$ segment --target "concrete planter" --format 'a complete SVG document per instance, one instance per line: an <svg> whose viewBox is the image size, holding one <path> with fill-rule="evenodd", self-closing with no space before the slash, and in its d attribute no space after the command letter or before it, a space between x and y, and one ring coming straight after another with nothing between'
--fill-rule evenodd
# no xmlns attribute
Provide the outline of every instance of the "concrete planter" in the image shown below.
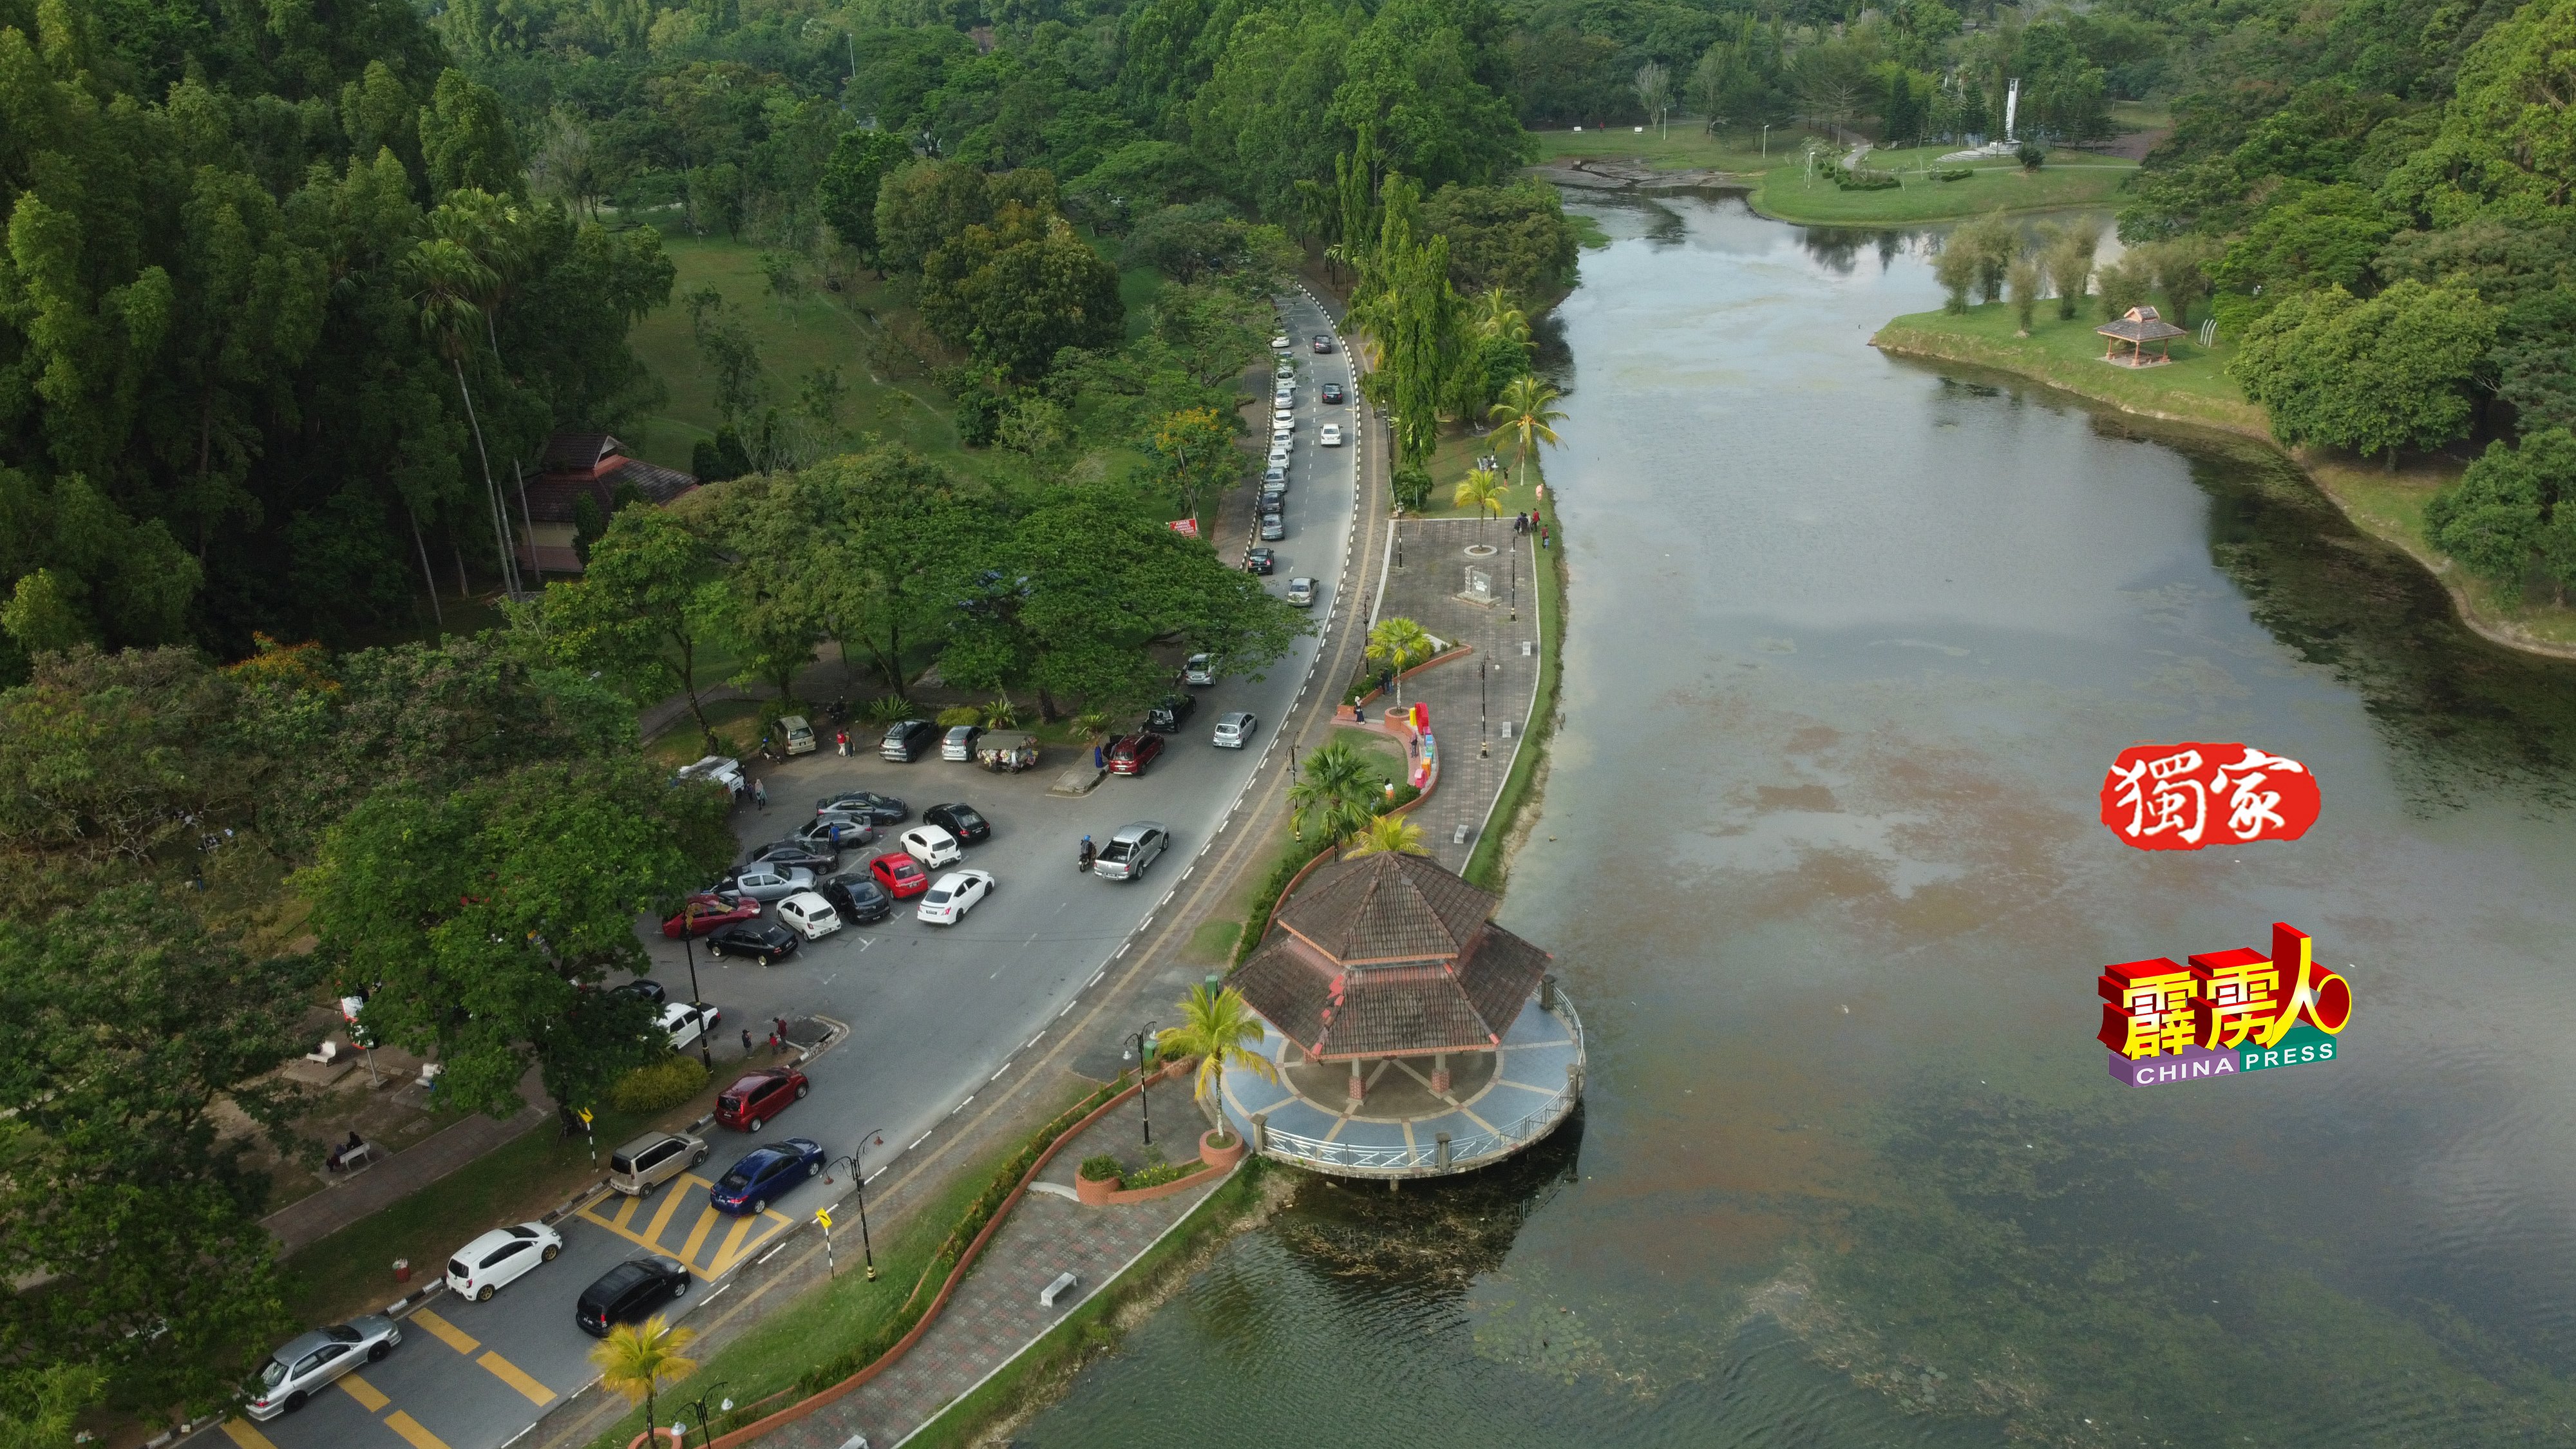
<svg viewBox="0 0 2576 1449"><path fill-rule="evenodd" d="M1075 1187L1078 1201L1084 1205L1099 1206L1109 1204L1120 1191L1123 1179L1115 1177L1101 1180L1096 1180L1077 1174Z"/></svg>
<svg viewBox="0 0 2576 1449"><path fill-rule="evenodd" d="M1232 1168L1244 1158L1249 1146L1240 1134L1233 1134L1233 1140L1230 1146L1222 1148L1212 1145L1217 1133L1212 1129L1200 1137L1200 1158L1208 1167L1222 1170Z"/></svg>

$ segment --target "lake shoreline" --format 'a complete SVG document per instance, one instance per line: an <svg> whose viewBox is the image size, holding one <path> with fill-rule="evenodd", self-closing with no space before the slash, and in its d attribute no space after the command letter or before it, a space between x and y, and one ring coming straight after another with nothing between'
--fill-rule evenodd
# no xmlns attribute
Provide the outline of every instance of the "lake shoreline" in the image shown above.
<svg viewBox="0 0 2576 1449"><path fill-rule="evenodd" d="M2463 625L2482 638L2501 647L2552 659L2576 659L2576 646L2540 638L2496 614L2470 592L2451 563L2428 548L2402 521L2360 506L2348 477L2340 488L2335 477L2355 472L2308 449L2283 448L2271 435L2258 405L2240 404L2252 417L2231 416L2235 409L2178 404L2174 394L2163 394L2161 407L2109 385L2114 380L2137 381L2141 375L2105 367L2099 385L2075 371L2033 368L2008 349L1985 344L1973 336L1921 326L1913 316L1900 316L1883 325L1867 344L1885 354L1983 369L2157 421L2223 432L2253 440L2293 461L2304 478L2360 532L2404 551L2444 589ZM2438 470L2444 483L2457 475L2457 469Z"/></svg>

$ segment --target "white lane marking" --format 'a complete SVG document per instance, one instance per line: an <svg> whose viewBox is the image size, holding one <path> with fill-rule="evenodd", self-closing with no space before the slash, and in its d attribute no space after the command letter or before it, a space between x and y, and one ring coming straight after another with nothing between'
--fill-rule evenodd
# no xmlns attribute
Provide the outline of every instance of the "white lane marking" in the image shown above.
<svg viewBox="0 0 2576 1449"><path fill-rule="evenodd" d="M988 1084L998 1080L1010 1069L1012 1064L1010 1061L1006 1061L1001 1068L994 1073L988 1080Z"/></svg>
<svg viewBox="0 0 2576 1449"><path fill-rule="evenodd" d="M926 1131L922 1136L909 1145L906 1150L908 1151L916 1149L932 1135L932 1132Z"/></svg>
<svg viewBox="0 0 2576 1449"><path fill-rule="evenodd" d="M1046 1035L1043 1029L1024 1044L1023 1050L1033 1047Z"/></svg>

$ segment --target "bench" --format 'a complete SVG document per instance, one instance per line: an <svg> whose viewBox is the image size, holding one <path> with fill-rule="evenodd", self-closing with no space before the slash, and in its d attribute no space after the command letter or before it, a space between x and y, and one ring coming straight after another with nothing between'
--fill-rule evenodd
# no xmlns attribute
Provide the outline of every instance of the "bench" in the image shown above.
<svg viewBox="0 0 2576 1449"><path fill-rule="evenodd" d="M305 1054L304 1060L327 1066L337 1062L340 1052L340 1044L335 1040L326 1039L315 1052Z"/></svg>
<svg viewBox="0 0 2576 1449"><path fill-rule="evenodd" d="M1059 1300L1076 1288L1078 1281L1076 1273L1068 1271L1056 1277L1040 1295L1039 1302L1043 1308L1053 1309Z"/></svg>
<svg viewBox="0 0 2576 1449"><path fill-rule="evenodd" d="M363 1141L355 1148L342 1148L339 1164L343 1172L352 1172L363 1166L372 1165L376 1155L375 1143Z"/></svg>

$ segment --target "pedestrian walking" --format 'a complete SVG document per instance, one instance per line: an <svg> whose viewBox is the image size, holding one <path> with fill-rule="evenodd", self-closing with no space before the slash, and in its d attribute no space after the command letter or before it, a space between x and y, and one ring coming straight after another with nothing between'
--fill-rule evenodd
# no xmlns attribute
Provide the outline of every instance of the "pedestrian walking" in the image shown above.
<svg viewBox="0 0 2576 1449"><path fill-rule="evenodd" d="M758 809L765 812L768 801L764 782L756 778L753 782L753 790Z"/></svg>
<svg viewBox="0 0 2576 1449"><path fill-rule="evenodd" d="M747 1059L755 1049L752 1035L747 1028L742 1028L741 1033L741 1038L743 1054Z"/></svg>
<svg viewBox="0 0 2576 1449"><path fill-rule="evenodd" d="M789 1042L789 1031L787 1019L782 1016L773 1019L778 1038L782 1042Z"/></svg>
<svg viewBox="0 0 2576 1449"><path fill-rule="evenodd" d="M1543 551L1551 547L1551 533L1547 527L1542 526L1539 534Z"/></svg>

